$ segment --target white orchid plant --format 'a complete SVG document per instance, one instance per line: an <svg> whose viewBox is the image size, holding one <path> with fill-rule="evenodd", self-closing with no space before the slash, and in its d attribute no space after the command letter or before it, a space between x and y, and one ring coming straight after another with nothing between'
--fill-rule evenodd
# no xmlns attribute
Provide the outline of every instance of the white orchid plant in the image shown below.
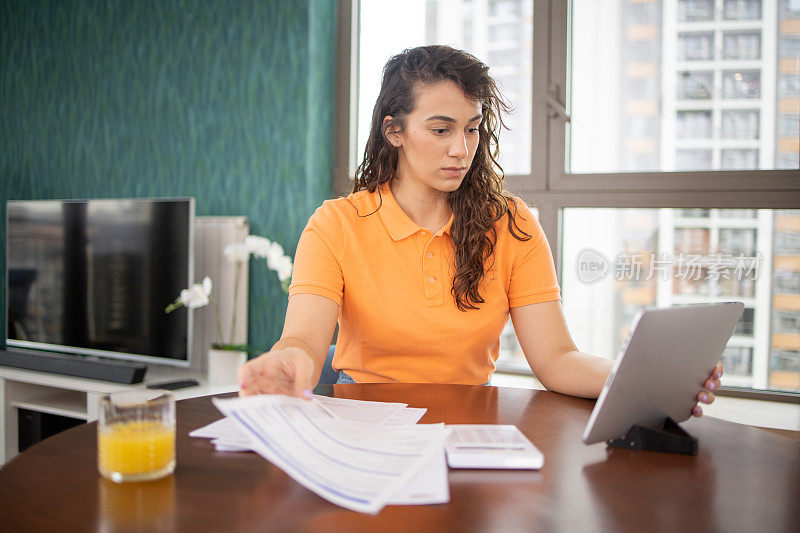
<svg viewBox="0 0 800 533"><path fill-rule="evenodd" d="M212 281L207 275L202 281L182 290L178 298L164 310L168 313L185 306L189 309L195 309L203 307L210 303L214 306L218 333L220 342L211 345L215 349L248 351L247 345L234 345L233 339L236 323L236 313L238 298L238 289L242 266L252 255L258 258L266 258L268 268L276 272L284 292L287 293L293 267L292 259L285 254L281 245L266 238L254 235L248 235L242 243L229 244L224 250L225 259L235 263L233 311L229 342L225 344L221 323L218 302L211 297L212 287Z"/></svg>

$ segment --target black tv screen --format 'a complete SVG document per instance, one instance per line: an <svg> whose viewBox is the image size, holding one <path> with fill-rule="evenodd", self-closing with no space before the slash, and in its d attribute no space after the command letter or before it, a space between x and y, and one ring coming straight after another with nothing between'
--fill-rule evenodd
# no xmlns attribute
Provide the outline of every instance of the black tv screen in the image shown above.
<svg viewBox="0 0 800 533"><path fill-rule="evenodd" d="M180 365L189 365L191 330L191 315L183 308L167 315L164 310L190 283L193 273L192 249L193 243L194 201L190 198L175 199L112 199L11 201L7 202L6 279L7 346Z"/></svg>

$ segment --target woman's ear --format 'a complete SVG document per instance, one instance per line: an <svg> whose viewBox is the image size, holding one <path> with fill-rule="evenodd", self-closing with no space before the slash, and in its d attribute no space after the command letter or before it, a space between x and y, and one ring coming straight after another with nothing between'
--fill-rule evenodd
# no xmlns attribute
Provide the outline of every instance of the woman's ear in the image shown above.
<svg viewBox="0 0 800 533"><path fill-rule="evenodd" d="M392 116L387 115L383 120L382 127L385 136L389 143L396 147L401 146L402 142L401 138L399 134L401 130L400 126L397 124Z"/></svg>

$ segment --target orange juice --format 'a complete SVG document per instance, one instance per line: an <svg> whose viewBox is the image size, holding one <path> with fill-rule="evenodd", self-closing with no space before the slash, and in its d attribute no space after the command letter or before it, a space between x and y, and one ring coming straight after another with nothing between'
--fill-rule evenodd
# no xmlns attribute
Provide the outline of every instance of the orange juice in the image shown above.
<svg viewBox="0 0 800 533"><path fill-rule="evenodd" d="M172 473L175 465L175 428L165 425L162 421L132 420L112 424L98 429L98 469L102 475L115 481L132 481L154 479Z"/></svg>

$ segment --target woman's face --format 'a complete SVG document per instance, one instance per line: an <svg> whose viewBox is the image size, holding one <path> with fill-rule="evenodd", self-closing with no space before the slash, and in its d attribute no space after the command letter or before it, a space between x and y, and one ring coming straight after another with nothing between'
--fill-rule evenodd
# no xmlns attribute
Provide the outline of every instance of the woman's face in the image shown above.
<svg viewBox="0 0 800 533"><path fill-rule="evenodd" d="M389 139L398 149L397 179L405 181L419 188L421 193L448 193L458 189L473 160L479 141L478 127L482 118L480 103L467 98L463 91L453 82L445 81L434 84L418 86L415 109L406 117L404 131L388 134Z"/></svg>

